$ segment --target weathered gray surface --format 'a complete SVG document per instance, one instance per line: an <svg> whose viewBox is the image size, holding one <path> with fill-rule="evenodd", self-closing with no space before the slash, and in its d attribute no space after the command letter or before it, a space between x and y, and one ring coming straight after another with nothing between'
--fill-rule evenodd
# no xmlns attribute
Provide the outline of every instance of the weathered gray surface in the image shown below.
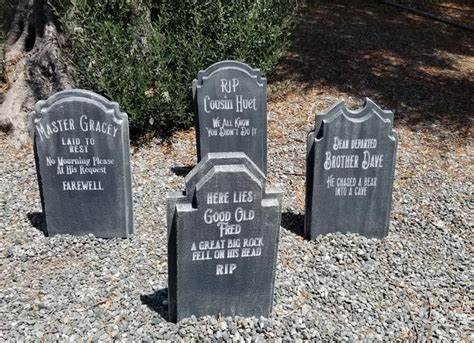
<svg viewBox="0 0 474 343"><path fill-rule="evenodd" d="M89 91L74 89L57 93L45 101L38 101L32 116L35 156L38 178L48 234L68 234L79 235L91 233L98 237L126 237L133 232L133 225L128 124L127 115L119 110L119 105Z"/></svg>
<svg viewBox="0 0 474 343"><path fill-rule="evenodd" d="M275 270L281 214L281 191L275 189L265 190L265 176L257 166L243 153L210 153L202 160L185 179L186 191L168 194L168 252L169 274L169 312L171 320L176 321L194 315L198 317L206 315L247 316L269 316L272 307Z"/></svg>
<svg viewBox="0 0 474 343"><path fill-rule="evenodd" d="M267 155L267 126L266 103L266 79L262 77L260 71L252 68L243 63L235 61L222 61L212 65L205 70L199 72L197 78L193 82L193 96L196 114L196 127L198 158L199 162L208 152L245 152L266 175Z"/></svg>
<svg viewBox="0 0 474 343"><path fill-rule="evenodd" d="M365 236L381 238L386 236L388 232L392 190L398 137L392 129L394 113L382 110L367 98L364 108L354 112L347 110L343 102L338 102L326 112L317 115L315 128L308 136L306 200L305 233L308 238L313 239L318 235L336 232L347 232L358 233Z"/></svg>

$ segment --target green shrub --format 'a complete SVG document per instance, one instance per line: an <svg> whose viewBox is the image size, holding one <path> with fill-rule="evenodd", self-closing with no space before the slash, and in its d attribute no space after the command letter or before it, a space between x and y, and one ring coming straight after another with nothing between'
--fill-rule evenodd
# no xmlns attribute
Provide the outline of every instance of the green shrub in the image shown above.
<svg viewBox="0 0 474 343"><path fill-rule="evenodd" d="M132 130L135 134L154 130L165 136L176 128L189 126L192 122L190 91L191 84L198 71L217 61L225 59L237 59L268 73L273 68L287 46L301 0L216 0L210 1L188 0L103 0L71 0L59 10L62 27L70 44L69 55L70 63L73 67L72 75L78 86L96 91L118 102L129 115Z"/></svg>

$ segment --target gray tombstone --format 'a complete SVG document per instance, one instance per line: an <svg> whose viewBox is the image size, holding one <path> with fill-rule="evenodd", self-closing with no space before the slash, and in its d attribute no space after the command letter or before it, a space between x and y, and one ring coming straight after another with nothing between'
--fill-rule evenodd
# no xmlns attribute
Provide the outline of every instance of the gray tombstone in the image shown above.
<svg viewBox="0 0 474 343"><path fill-rule="evenodd" d="M265 189L266 178L260 169L243 153L210 153L185 177L185 191L170 193L168 197L168 252L169 274L169 312L171 321L177 321L190 316L218 315L229 316L268 316L272 308L276 262L281 214L281 202L282 192L278 189Z"/></svg>
<svg viewBox="0 0 474 343"><path fill-rule="evenodd" d="M208 152L245 152L262 171L266 176L267 154L267 126L266 103L266 79L262 77L260 71L252 68L245 64L237 61L222 61L212 65L205 70L198 73L198 77L193 82L193 97L196 114L196 130L198 161L205 157Z"/></svg>
<svg viewBox="0 0 474 343"><path fill-rule="evenodd" d="M46 226L49 235L62 234L84 235L90 233L98 237L128 237L133 231L133 226L128 119L126 113L120 112L118 104L92 92L78 89L60 91L45 101L38 102L32 115L35 157L43 210L45 216Z"/></svg>
<svg viewBox="0 0 474 343"><path fill-rule="evenodd" d="M338 232L358 233L367 237L384 238L388 233L392 193L398 136L393 130L393 112L384 111L367 98L365 106L357 112L348 111L343 101L337 103L326 112L316 116L315 128L308 136L305 229L305 235L313 240L317 235Z"/></svg>

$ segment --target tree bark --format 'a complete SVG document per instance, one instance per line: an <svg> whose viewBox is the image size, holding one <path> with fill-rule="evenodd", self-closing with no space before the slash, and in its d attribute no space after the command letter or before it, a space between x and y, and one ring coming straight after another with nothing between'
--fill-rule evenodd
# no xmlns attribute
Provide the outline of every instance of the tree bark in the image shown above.
<svg viewBox="0 0 474 343"><path fill-rule="evenodd" d="M70 87L71 83L66 73L66 67L61 58L61 49L64 45L64 40L52 9L45 0L7 0L7 7L3 15L7 16L5 21L8 31L5 41L5 81L3 87L3 100L0 99L0 130L8 132L15 141L21 144L29 142L29 114L38 100L46 98L55 92Z"/></svg>

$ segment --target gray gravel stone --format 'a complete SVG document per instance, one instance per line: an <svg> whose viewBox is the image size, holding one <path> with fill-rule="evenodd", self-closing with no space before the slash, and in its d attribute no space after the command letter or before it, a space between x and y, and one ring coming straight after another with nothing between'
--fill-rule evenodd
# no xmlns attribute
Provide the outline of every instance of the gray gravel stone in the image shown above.
<svg viewBox="0 0 474 343"><path fill-rule="evenodd" d="M293 129L278 125L279 130L288 131L285 139L275 139L269 134L268 176L272 184L282 184L285 192L277 269L273 314L270 318L242 318L192 317L176 324L167 321L166 192L182 189L183 175L171 169L195 164L194 133L187 132L176 135L169 145L154 141L132 149L133 196L136 234L130 239L98 239L92 236L64 236L46 237L41 230L41 209L31 149L17 149L0 136L0 180L0 341L145 341L168 340L265 341L272 340L305 341L309 340L340 341L450 340L457 341L472 341L472 300L473 275L472 204L473 184L467 160L454 153L444 154L442 164L437 158L440 148L433 153L423 153L423 141L436 133L443 142L442 129L424 133L401 129L390 231L387 238L380 241L353 235L332 234L309 242L302 239L304 196L305 135L310 125ZM470 147L460 146L461 154ZM271 121L270 129L277 124Z"/></svg>

